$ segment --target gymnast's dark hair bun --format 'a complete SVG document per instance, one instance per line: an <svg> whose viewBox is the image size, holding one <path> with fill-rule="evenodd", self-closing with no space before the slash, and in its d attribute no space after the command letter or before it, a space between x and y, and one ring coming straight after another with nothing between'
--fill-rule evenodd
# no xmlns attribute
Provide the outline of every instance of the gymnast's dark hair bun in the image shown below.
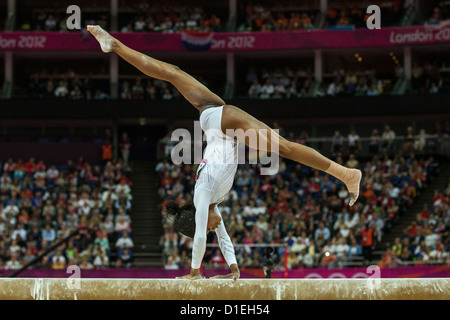
<svg viewBox="0 0 450 320"><path fill-rule="evenodd" d="M167 215L174 216L174 224L175 230L184 235L188 237L193 238L195 234L195 208L194 204L190 203L180 207L178 203L174 201L169 201L166 205L166 209Z"/></svg>
<svg viewBox="0 0 450 320"><path fill-rule="evenodd" d="M175 216L179 213L180 207L178 203L174 201L170 201L166 204L166 208L167 214Z"/></svg>

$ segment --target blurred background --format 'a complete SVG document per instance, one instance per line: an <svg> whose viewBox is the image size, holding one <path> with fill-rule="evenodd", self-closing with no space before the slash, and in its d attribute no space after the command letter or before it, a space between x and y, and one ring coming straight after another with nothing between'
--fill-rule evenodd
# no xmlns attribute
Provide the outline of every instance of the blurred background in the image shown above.
<svg viewBox="0 0 450 320"><path fill-rule="evenodd" d="M179 128L193 129L198 113L171 84L148 78L113 54L104 54L85 28L89 24L99 24L130 47L176 65L197 78L229 103L240 107L282 133L287 139L312 147L336 161L364 172L359 203L349 209L346 188L332 177L281 158L279 174L261 177L258 164L240 164L231 194L220 206L228 232L233 240L242 276L266 276L269 269L275 277L326 277L338 273L348 278L364 272L369 265L379 265L383 276L449 276L450 130L450 1L425 0L280 0L276 2L266 0L193 1L92 0L88 1L0 0L0 275L51 276L63 275L68 265L75 265L98 277L162 277L184 274L190 265L191 240L179 235L161 213L169 199L183 204L192 200L196 164L174 165L170 158L172 130ZM227 266L211 233L203 265L205 272L227 272ZM381 10L381 30L367 29L368 5L378 5ZM68 30L68 5L77 5L81 10L81 30Z"/></svg>

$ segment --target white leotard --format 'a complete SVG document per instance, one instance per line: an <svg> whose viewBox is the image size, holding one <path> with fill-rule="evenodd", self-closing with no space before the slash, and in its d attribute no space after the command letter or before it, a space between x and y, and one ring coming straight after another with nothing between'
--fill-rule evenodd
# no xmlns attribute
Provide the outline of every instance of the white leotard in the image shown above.
<svg viewBox="0 0 450 320"><path fill-rule="evenodd" d="M205 188L211 192L211 203L217 203L221 202L231 189L237 169L237 146L235 141L224 134L222 131L221 125L223 106L219 107L214 107L204 110L200 117L200 123L203 131L205 132L207 140L207 145L204 152L203 162L199 167L197 172L198 176L196 183L195 188Z"/></svg>
<svg viewBox="0 0 450 320"><path fill-rule="evenodd" d="M193 243L191 268L195 269L199 269L206 249L206 239L209 208L210 204L221 202L230 190L233 184L237 168L238 158L236 142L232 139L223 134L221 125L223 106L208 108L202 112L200 118L200 124L207 137L207 146L204 152L204 158L197 171L197 175L194 194L194 204L196 208L196 230ZM237 264L233 245L222 220L222 222L216 230L219 245L223 255L228 265ZM215 211L220 217L221 214L216 204Z"/></svg>

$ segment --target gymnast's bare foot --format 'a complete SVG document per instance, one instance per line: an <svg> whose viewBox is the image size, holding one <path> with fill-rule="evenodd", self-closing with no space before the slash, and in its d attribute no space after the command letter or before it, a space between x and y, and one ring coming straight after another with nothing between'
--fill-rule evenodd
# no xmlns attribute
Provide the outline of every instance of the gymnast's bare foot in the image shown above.
<svg viewBox="0 0 450 320"><path fill-rule="evenodd" d="M175 278L178 279L185 279L192 280L205 279L205 277L201 274L199 269L192 269L191 267L190 273L184 276L178 277Z"/></svg>
<svg viewBox="0 0 450 320"><path fill-rule="evenodd" d="M350 201L349 202L349 206L353 206L359 197L360 183L362 176L362 174L360 170L356 169L349 169L348 178L346 182L345 180L345 183L349 192Z"/></svg>
<svg viewBox="0 0 450 320"><path fill-rule="evenodd" d="M103 52L107 53L111 52L115 52L115 50L117 46L117 40L113 37L107 32L99 26L88 25L87 30L96 38L100 45Z"/></svg>
<svg viewBox="0 0 450 320"><path fill-rule="evenodd" d="M205 276L201 275L194 275L196 276L189 274L187 274L187 275L179 277L174 278L177 279L185 279L192 280L205 279Z"/></svg>

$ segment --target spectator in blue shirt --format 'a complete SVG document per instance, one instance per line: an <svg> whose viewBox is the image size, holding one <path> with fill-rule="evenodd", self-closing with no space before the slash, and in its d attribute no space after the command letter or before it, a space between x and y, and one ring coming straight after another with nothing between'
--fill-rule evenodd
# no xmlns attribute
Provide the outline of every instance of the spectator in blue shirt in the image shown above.
<svg viewBox="0 0 450 320"><path fill-rule="evenodd" d="M315 238L316 242L322 232L323 235L323 238L325 241L329 239L330 237L330 230L326 227L325 226L323 222L321 222L320 221L319 226L316 230L314 236L314 240Z"/></svg>
<svg viewBox="0 0 450 320"><path fill-rule="evenodd" d="M54 229L52 229L50 224L46 224L45 228L42 232L42 241L46 241L46 242L50 243L54 241L56 237L56 233Z"/></svg>

